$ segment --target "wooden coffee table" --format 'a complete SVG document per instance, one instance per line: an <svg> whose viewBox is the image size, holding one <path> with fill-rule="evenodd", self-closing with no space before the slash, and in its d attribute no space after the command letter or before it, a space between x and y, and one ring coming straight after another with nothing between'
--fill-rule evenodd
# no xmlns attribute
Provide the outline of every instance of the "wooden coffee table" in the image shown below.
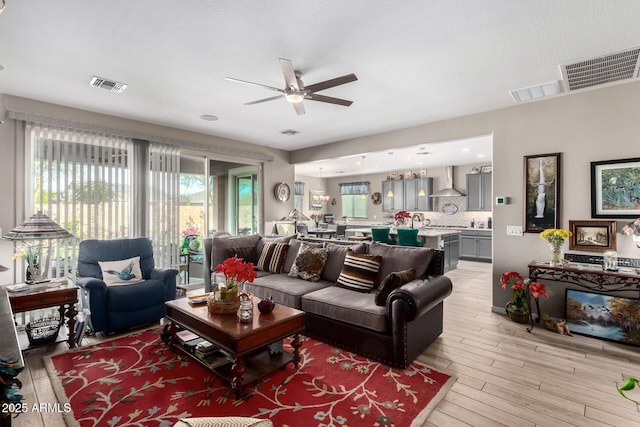
<svg viewBox="0 0 640 427"><path fill-rule="evenodd" d="M235 314L210 314L206 304L191 305L186 298L165 302L166 317L172 321L166 329L169 342L173 347L183 350L177 343L175 334L181 328L187 329L219 347L231 356L233 362L211 369L229 383L239 398L245 386L265 376L292 361L296 369L300 360L299 349L301 345L299 334L304 331L304 312L278 304L271 314L261 314L257 308L257 299L254 297L254 314L252 323L240 323ZM268 346L292 335L295 337L292 342L293 354L285 351L274 355L269 352Z"/></svg>

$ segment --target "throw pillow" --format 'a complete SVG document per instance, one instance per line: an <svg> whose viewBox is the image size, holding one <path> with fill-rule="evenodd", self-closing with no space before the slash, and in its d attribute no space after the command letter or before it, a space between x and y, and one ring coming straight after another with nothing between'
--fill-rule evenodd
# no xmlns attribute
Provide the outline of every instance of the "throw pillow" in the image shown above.
<svg viewBox="0 0 640 427"><path fill-rule="evenodd" d="M235 256L242 259L246 262L250 263L257 264L258 260L258 255L256 246L243 246L237 247L225 248L225 259L234 257Z"/></svg>
<svg viewBox="0 0 640 427"><path fill-rule="evenodd" d="M416 275L416 270L412 268L410 269L391 273L382 280L375 297L375 304L379 306L385 306L387 298L392 291L415 279Z"/></svg>
<svg viewBox="0 0 640 427"><path fill-rule="evenodd" d="M341 245L333 243L329 243L325 246L328 250L328 256L326 264L321 275L321 279L334 283L336 282L342 269L347 252L350 251L356 253L366 253L366 245L362 243L351 245Z"/></svg>
<svg viewBox="0 0 640 427"><path fill-rule="evenodd" d="M376 276L379 270L382 259L382 256L375 256L367 254L360 254L348 252L345 257L344 265L336 283L337 286L365 293L369 292L373 289Z"/></svg>
<svg viewBox="0 0 640 427"><path fill-rule="evenodd" d="M325 265L328 258L328 249L322 248L314 247L305 243L302 243L288 275L291 277L298 277L308 281L315 282L319 280Z"/></svg>
<svg viewBox="0 0 640 427"><path fill-rule="evenodd" d="M392 272L400 271L412 268L416 268L416 277L423 278L429 265L433 256L434 248L416 247L407 247L393 246L372 242L369 247L369 253L373 255L378 255L383 257L384 261L380 269L377 280L377 284Z"/></svg>
<svg viewBox="0 0 640 427"><path fill-rule="evenodd" d="M102 272L103 280L107 286L137 283L143 281L140 265L140 257L138 256L133 258L114 261L99 261L98 263Z"/></svg>
<svg viewBox="0 0 640 427"><path fill-rule="evenodd" d="M281 273L289 246L287 243L266 242L263 247L258 260L257 268L260 270L275 273Z"/></svg>

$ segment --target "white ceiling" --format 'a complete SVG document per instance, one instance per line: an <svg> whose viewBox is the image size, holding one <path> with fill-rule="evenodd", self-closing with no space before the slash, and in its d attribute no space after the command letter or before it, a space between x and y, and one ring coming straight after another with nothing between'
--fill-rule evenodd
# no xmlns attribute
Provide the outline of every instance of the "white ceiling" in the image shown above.
<svg viewBox="0 0 640 427"><path fill-rule="evenodd" d="M636 0L459 0L445 1L407 0L400 2L377 0L281 0L277 1L151 0L88 1L84 0L8 0L0 21L0 92L289 150L293 150L514 105L510 90L562 79L559 65L640 45L640 3ZM291 59L306 85L354 72L359 80L321 93L354 101L350 108L305 100L306 115L298 116L284 99L245 107L243 103L275 95L262 88L225 81L226 76L283 88L278 57ZM130 86L120 95L87 85L93 75L124 82ZM220 117L212 122L199 119L204 113ZM301 132L289 137L279 132L290 128Z"/></svg>

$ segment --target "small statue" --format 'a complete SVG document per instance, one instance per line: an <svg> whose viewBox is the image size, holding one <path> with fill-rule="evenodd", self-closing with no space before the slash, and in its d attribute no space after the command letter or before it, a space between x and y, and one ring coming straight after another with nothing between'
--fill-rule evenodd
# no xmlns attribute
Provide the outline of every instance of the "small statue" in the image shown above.
<svg viewBox="0 0 640 427"><path fill-rule="evenodd" d="M565 319L555 319L551 318L548 314L543 314L542 319L546 328L551 331L561 334L566 334L564 335L572 336L571 332L569 328Z"/></svg>

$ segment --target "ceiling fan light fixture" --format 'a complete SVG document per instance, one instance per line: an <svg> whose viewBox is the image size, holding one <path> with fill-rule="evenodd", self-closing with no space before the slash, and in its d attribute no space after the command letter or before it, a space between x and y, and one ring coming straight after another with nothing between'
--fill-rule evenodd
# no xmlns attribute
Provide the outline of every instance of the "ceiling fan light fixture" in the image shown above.
<svg viewBox="0 0 640 427"><path fill-rule="evenodd" d="M285 96L286 100L291 103L299 103L303 101L304 97L304 95L300 93L294 92L290 92L292 93L286 93Z"/></svg>

